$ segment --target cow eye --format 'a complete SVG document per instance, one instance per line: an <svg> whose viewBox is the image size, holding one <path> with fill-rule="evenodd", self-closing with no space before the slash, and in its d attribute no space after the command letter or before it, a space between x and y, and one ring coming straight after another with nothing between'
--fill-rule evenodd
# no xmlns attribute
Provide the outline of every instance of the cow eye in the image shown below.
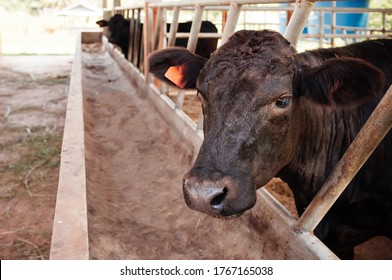
<svg viewBox="0 0 392 280"><path fill-rule="evenodd" d="M275 105L280 108L285 108L291 104L291 97L284 97L280 98L275 101Z"/></svg>

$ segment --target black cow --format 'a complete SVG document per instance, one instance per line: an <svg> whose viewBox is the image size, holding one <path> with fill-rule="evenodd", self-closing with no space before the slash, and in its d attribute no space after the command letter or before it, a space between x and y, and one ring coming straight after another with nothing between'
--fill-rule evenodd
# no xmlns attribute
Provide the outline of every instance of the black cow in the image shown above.
<svg viewBox="0 0 392 280"><path fill-rule="evenodd" d="M129 41L130 29L130 20L124 18L121 14L116 14L107 21L105 20L100 20L96 22L100 27L108 26L108 30L109 32L108 37L108 41L120 47L125 57L128 58ZM195 53L205 58L209 58L212 52L216 51L218 39L216 38L205 38L198 40L196 48ZM216 27L212 22L208 21L202 21L200 32L203 33L217 33L218 31ZM181 32L185 33L190 32L192 24L190 20L189 22L179 23L177 32ZM179 46L186 47L188 42L188 38L177 38L174 45ZM167 24L167 31L171 30L170 29L170 24ZM142 32L142 24L139 24L140 32Z"/></svg>
<svg viewBox="0 0 392 280"><path fill-rule="evenodd" d="M302 214L348 147L392 82L392 40L378 40L362 42L339 48L319 49L298 54L278 32L266 31L238 31L207 60L180 48L172 48L156 52L149 59L150 71L163 80L169 81L164 75L169 68L179 75L173 82L185 88L197 88L202 104L204 116L204 140L196 161L184 178L183 189L186 202L193 209L215 216L237 216L253 206L256 200L256 190L264 185L274 176L282 178L290 187L293 192L298 213ZM392 133L390 131L375 151L315 230L315 235L341 258L353 258L353 247L373 237L383 235L392 239Z"/></svg>

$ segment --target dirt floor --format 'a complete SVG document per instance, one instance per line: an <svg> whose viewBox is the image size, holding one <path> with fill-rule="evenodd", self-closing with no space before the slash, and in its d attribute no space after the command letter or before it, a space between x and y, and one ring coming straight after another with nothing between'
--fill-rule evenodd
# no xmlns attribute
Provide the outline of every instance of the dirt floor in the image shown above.
<svg viewBox="0 0 392 280"><path fill-rule="evenodd" d="M187 209L182 197L181 178L191 165L192 152L154 111L145 98L135 91L112 60L98 46L86 46L84 56L85 121L87 153L88 201L90 250L92 259L269 259L260 252L263 248L242 239L237 229L246 217L231 220L214 219ZM61 143L64 120L68 82L72 57L0 57L0 259L48 259L57 184ZM356 258L361 259L392 259L392 241L385 238L376 238L356 249ZM282 204L295 214L291 193L285 184L278 179L274 179L266 186ZM187 94L184 102L186 111L196 120L200 110L196 97L192 94ZM250 240L257 240L257 234L250 229L244 229Z"/></svg>
<svg viewBox="0 0 392 280"><path fill-rule="evenodd" d="M0 57L0 259L48 259L57 186L61 144L64 121L68 81L73 58L69 56L33 56L7 57Z"/></svg>

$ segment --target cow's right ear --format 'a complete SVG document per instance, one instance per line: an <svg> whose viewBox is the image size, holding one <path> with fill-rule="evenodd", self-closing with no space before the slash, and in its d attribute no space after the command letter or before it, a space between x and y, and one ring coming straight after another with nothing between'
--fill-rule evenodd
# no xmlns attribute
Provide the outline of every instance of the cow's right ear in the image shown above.
<svg viewBox="0 0 392 280"><path fill-rule="evenodd" d="M301 70L299 77L299 85L301 94L319 104L330 106L347 107L362 104L382 95L385 81L385 76L380 70L371 64L363 60L355 58L343 58L334 58L330 59L318 66L311 68Z"/></svg>
<svg viewBox="0 0 392 280"><path fill-rule="evenodd" d="M177 87L190 89L196 87L196 82L200 71L208 60L200 56L194 54L184 48L178 47L174 47L154 52L150 55L148 60L150 72L159 79Z"/></svg>
<svg viewBox="0 0 392 280"><path fill-rule="evenodd" d="M97 24L101 27L109 26L108 25L108 21L104 20L100 20L95 23Z"/></svg>

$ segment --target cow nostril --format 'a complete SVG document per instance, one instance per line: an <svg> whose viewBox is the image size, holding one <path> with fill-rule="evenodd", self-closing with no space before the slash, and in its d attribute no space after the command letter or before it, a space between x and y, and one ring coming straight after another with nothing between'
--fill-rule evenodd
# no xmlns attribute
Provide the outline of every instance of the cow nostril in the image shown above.
<svg viewBox="0 0 392 280"><path fill-rule="evenodd" d="M217 208L221 208L223 202L227 195L228 191L227 187L224 187L222 193L219 194L214 197L211 201L211 206L216 209Z"/></svg>

